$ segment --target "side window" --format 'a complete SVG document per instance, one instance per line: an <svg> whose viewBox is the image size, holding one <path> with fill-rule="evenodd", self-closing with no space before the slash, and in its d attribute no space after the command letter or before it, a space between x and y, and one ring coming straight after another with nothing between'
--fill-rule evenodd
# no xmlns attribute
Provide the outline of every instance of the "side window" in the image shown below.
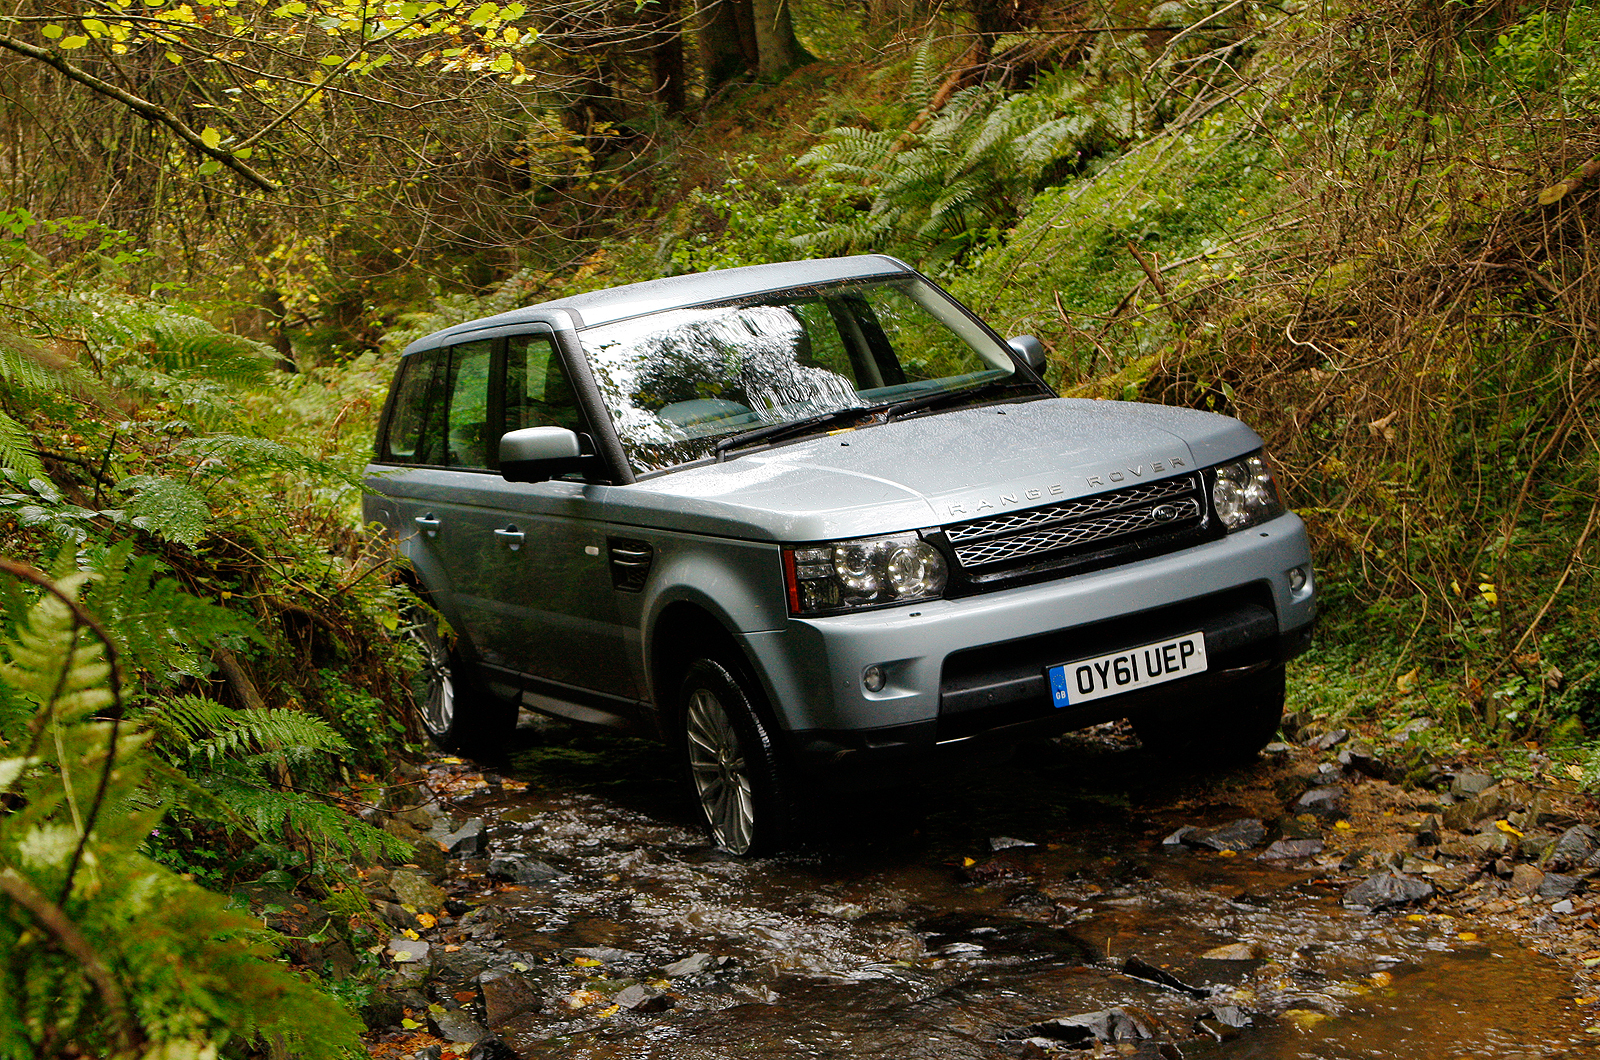
<svg viewBox="0 0 1600 1060"><path fill-rule="evenodd" d="M441 448L435 438L442 438L442 416L432 395L438 366L446 360L446 351L434 350L413 355L402 362L399 385L382 455L384 459L400 463L430 463L432 452ZM428 429L430 417L434 420L433 430Z"/></svg>
<svg viewBox="0 0 1600 1060"><path fill-rule="evenodd" d="M434 462L460 467L483 468L488 467L488 385L493 344L490 339L456 346L450 349L448 422L446 459Z"/></svg>
<svg viewBox="0 0 1600 1060"><path fill-rule="evenodd" d="M508 341L505 398L505 431L538 426L557 426L580 432L584 430L576 399L561 361L547 336L512 336Z"/></svg>

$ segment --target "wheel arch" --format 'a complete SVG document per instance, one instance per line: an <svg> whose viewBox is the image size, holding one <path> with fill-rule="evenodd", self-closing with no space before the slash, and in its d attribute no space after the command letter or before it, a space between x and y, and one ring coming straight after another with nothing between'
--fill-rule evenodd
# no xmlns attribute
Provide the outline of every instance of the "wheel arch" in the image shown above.
<svg viewBox="0 0 1600 1060"><path fill-rule="evenodd" d="M698 602L680 599L667 604L653 619L647 659L649 678L663 737L670 741L681 722L677 697L680 684L693 661L699 658L714 658L738 670L736 675L748 684L754 706L761 714L763 722L776 739L783 739L783 731L772 708L766 684L753 659L727 625L710 610Z"/></svg>

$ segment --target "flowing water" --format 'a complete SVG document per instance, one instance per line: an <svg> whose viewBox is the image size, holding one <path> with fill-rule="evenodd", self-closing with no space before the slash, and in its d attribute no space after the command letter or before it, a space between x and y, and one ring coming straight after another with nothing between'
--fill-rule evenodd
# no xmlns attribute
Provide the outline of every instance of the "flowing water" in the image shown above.
<svg viewBox="0 0 1600 1060"><path fill-rule="evenodd" d="M1480 925L1433 914L1364 913L1339 904L1344 886L1314 868L1273 866L1250 851L1234 856L1165 847L1160 840L1181 824L1212 826L1261 813L1262 785L1244 778L1175 777L1136 751L1090 737L1037 745L1005 763L970 764L896 801L839 799L824 808L814 844L802 854L747 862L720 855L698 836L664 750L623 738L526 730L507 776L529 782L526 791L490 790L455 803L488 821L493 852L534 857L563 873L546 883L514 887L467 875L470 900L488 902L496 934L551 1002L502 1029L504 1041L524 1056L563 1058L978 1058L1045 1055L1251 1058L1556 1058L1600 1056L1600 1035L1587 1025L1570 979L1553 963ZM1151 1036L1112 1045L1048 1021L1115 1010ZM612 1000L633 983L643 984L655 1002L633 1010ZM704 969L670 977L663 968L698 953Z"/></svg>

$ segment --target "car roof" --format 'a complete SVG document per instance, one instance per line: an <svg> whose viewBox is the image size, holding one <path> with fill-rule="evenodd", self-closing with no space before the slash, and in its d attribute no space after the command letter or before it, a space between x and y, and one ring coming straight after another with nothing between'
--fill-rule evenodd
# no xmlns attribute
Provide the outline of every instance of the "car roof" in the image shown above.
<svg viewBox="0 0 1600 1060"><path fill-rule="evenodd" d="M587 327L661 311L733 300L770 292L872 277L911 274L914 270L900 260L882 255L861 255L750 266L663 278L564 297L455 325L421 338L406 347L405 354L469 339L490 337L488 333L506 333L521 325L563 323L562 314L569 315L578 327Z"/></svg>

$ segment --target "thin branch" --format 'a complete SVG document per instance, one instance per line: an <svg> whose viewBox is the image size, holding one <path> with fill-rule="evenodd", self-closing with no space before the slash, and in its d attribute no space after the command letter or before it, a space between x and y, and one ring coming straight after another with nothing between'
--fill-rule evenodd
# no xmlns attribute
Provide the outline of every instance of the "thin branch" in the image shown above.
<svg viewBox="0 0 1600 1060"><path fill-rule="evenodd" d="M121 103L149 121L164 125L197 152L231 169L242 178L270 195L281 191L279 186L230 151L208 145L200 134L167 108L121 89L69 62L55 53L6 34L0 34L0 47L49 65L69 79Z"/></svg>

